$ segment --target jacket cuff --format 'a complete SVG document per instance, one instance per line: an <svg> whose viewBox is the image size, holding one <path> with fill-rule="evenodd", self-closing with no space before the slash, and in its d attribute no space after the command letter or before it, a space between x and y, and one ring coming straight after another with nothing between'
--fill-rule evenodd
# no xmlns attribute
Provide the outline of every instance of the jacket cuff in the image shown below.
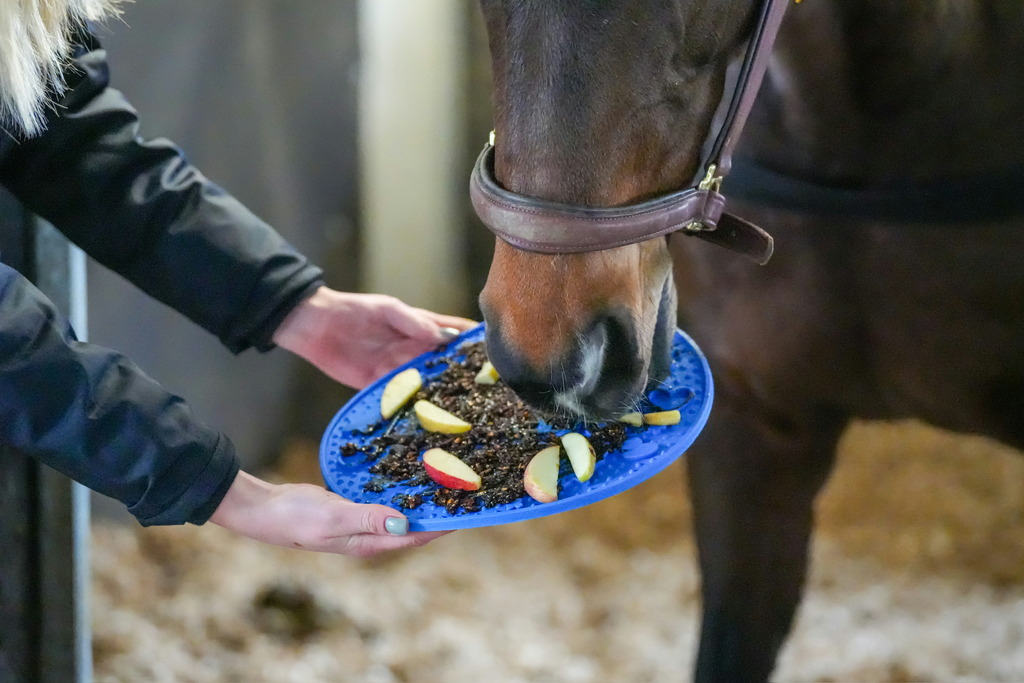
<svg viewBox="0 0 1024 683"><path fill-rule="evenodd" d="M233 444L226 436L220 435L212 456L207 465L186 490L169 506L155 515L145 517L135 516L142 526L182 524L182 520L195 525L201 525L208 521L223 499L238 473L240 468ZM136 510L129 508L134 515Z"/></svg>
<svg viewBox="0 0 1024 683"><path fill-rule="evenodd" d="M275 301L269 298L267 308L252 315L252 319L258 322L250 329L244 330L242 338L221 338L222 343L233 353L238 354L250 346L260 352L267 352L277 347L272 337L289 314L300 304L309 298L325 283L320 269L314 266L308 266L296 274L281 288L285 290L292 289L287 295Z"/></svg>

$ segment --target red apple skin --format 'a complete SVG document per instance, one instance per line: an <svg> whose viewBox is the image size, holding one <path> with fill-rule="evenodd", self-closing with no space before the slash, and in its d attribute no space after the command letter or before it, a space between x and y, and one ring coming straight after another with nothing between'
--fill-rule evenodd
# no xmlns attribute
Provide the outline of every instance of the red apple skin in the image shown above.
<svg viewBox="0 0 1024 683"><path fill-rule="evenodd" d="M558 497L557 491L553 492L546 489L530 479L524 479L524 489L529 496L540 503L548 503L556 501Z"/></svg>
<svg viewBox="0 0 1024 683"><path fill-rule="evenodd" d="M423 462L424 468L428 476L436 483L441 486L446 488L470 491L480 490L482 482L478 474L472 473L474 478L468 479L443 470L431 462L430 449L423 454ZM458 459L455 455L445 454L453 458ZM439 459L443 464L443 459Z"/></svg>

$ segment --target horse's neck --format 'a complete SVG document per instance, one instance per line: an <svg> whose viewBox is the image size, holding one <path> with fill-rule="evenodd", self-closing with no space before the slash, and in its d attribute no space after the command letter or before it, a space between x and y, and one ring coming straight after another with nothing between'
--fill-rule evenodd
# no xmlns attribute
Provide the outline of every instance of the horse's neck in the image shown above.
<svg viewBox="0 0 1024 683"><path fill-rule="evenodd" d="M744 152L778 169L838 180L923 179L1024 165L1024 23L1024 1L1011 0L806 0L792 7L779 36L759 101L744 133Z"/></svg>

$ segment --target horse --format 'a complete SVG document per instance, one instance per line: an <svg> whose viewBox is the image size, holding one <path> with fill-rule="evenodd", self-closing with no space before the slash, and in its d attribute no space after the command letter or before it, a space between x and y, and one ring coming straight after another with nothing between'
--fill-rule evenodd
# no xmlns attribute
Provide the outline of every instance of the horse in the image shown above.
<svg viewBox="0 0 1024 683"><path fill-rule="evenodd" d="M750 48L760 35L763 0L639 0L608 2L557 0L480 0L493 75L494 146L481 163L499 189L540 206L534 221L529 203L520 202L515 230L500 227L480 304L487 327L487 351L504 380L531 405L594 420L608 419L629 409L666 370L667 338L675 324L688 331L706 353L715 379L715 405L703 433L685 455L701 580L702 614L695 681L767 680L805 590L816 497L832 471L838 440L851 420L916 418L947 430L982 435L1024 450L1024 104L1024 5L1014 0L795 0L785 10L727 175L701 166L727 115ZM687 218L674 234L626 242L602 241L597 249L556 248L592 238L587 226L574 223L568 233L529 242L530 231L555 214L656 204L703 178L728 201L729 210L771 233L776 250L765 266L699 238L709 220Z"/></svg>

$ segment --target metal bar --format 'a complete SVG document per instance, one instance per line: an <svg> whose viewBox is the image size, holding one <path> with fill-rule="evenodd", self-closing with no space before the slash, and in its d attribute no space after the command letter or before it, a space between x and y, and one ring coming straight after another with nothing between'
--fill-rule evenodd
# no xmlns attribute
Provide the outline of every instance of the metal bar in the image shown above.
<svg viewBox="0 0 1024 683"><path fill-rule="evenodd" d="M89 498L85 489L30 458L0 445L0 681L13 683L42 681L83 682L91 680L92 670L88 604L89 574ZM85 338L85 257L68 243L55 229L25 211L15 199L0 189L0 259L33 281L69 318L81 338Z"/></svg>
<svg viewBox="0 0 1024 683"><path fill-rule="evenodd" d="M91 680L92 666L88 605L89 569L88 557L89 497L83 487L49 468L40 467L38 478L38 536L39 616L41 639L39 650L39 680L44 683L86 682ZM49 224L34 218L34 282L68 317L79 338L84 339L86 322L85 299L85 268L83 255Z"/></svg>
<svg viewBox="0 0 1024 683"><path fill-rule="evenodd" d="M37 654L39 641L37 565L34 540L37 536L35 525L35 476L38 470L36 463L0 445L0 645L0 681L9 682L32 681L38 677L38 659Z"/></svg>
<svg viewBox="0 0 1024 683"><path fill-rule="evenodd" d="M41 639L39 616L39 581L37 549L37 486L38 464L21 454L0 445L0 681L33 681L38 678L39 668L38 650ZM0 189L0 259L4 264L24 272L31 260L32 245L29 237L31 227L20 204L8 193Z"/></svg>

